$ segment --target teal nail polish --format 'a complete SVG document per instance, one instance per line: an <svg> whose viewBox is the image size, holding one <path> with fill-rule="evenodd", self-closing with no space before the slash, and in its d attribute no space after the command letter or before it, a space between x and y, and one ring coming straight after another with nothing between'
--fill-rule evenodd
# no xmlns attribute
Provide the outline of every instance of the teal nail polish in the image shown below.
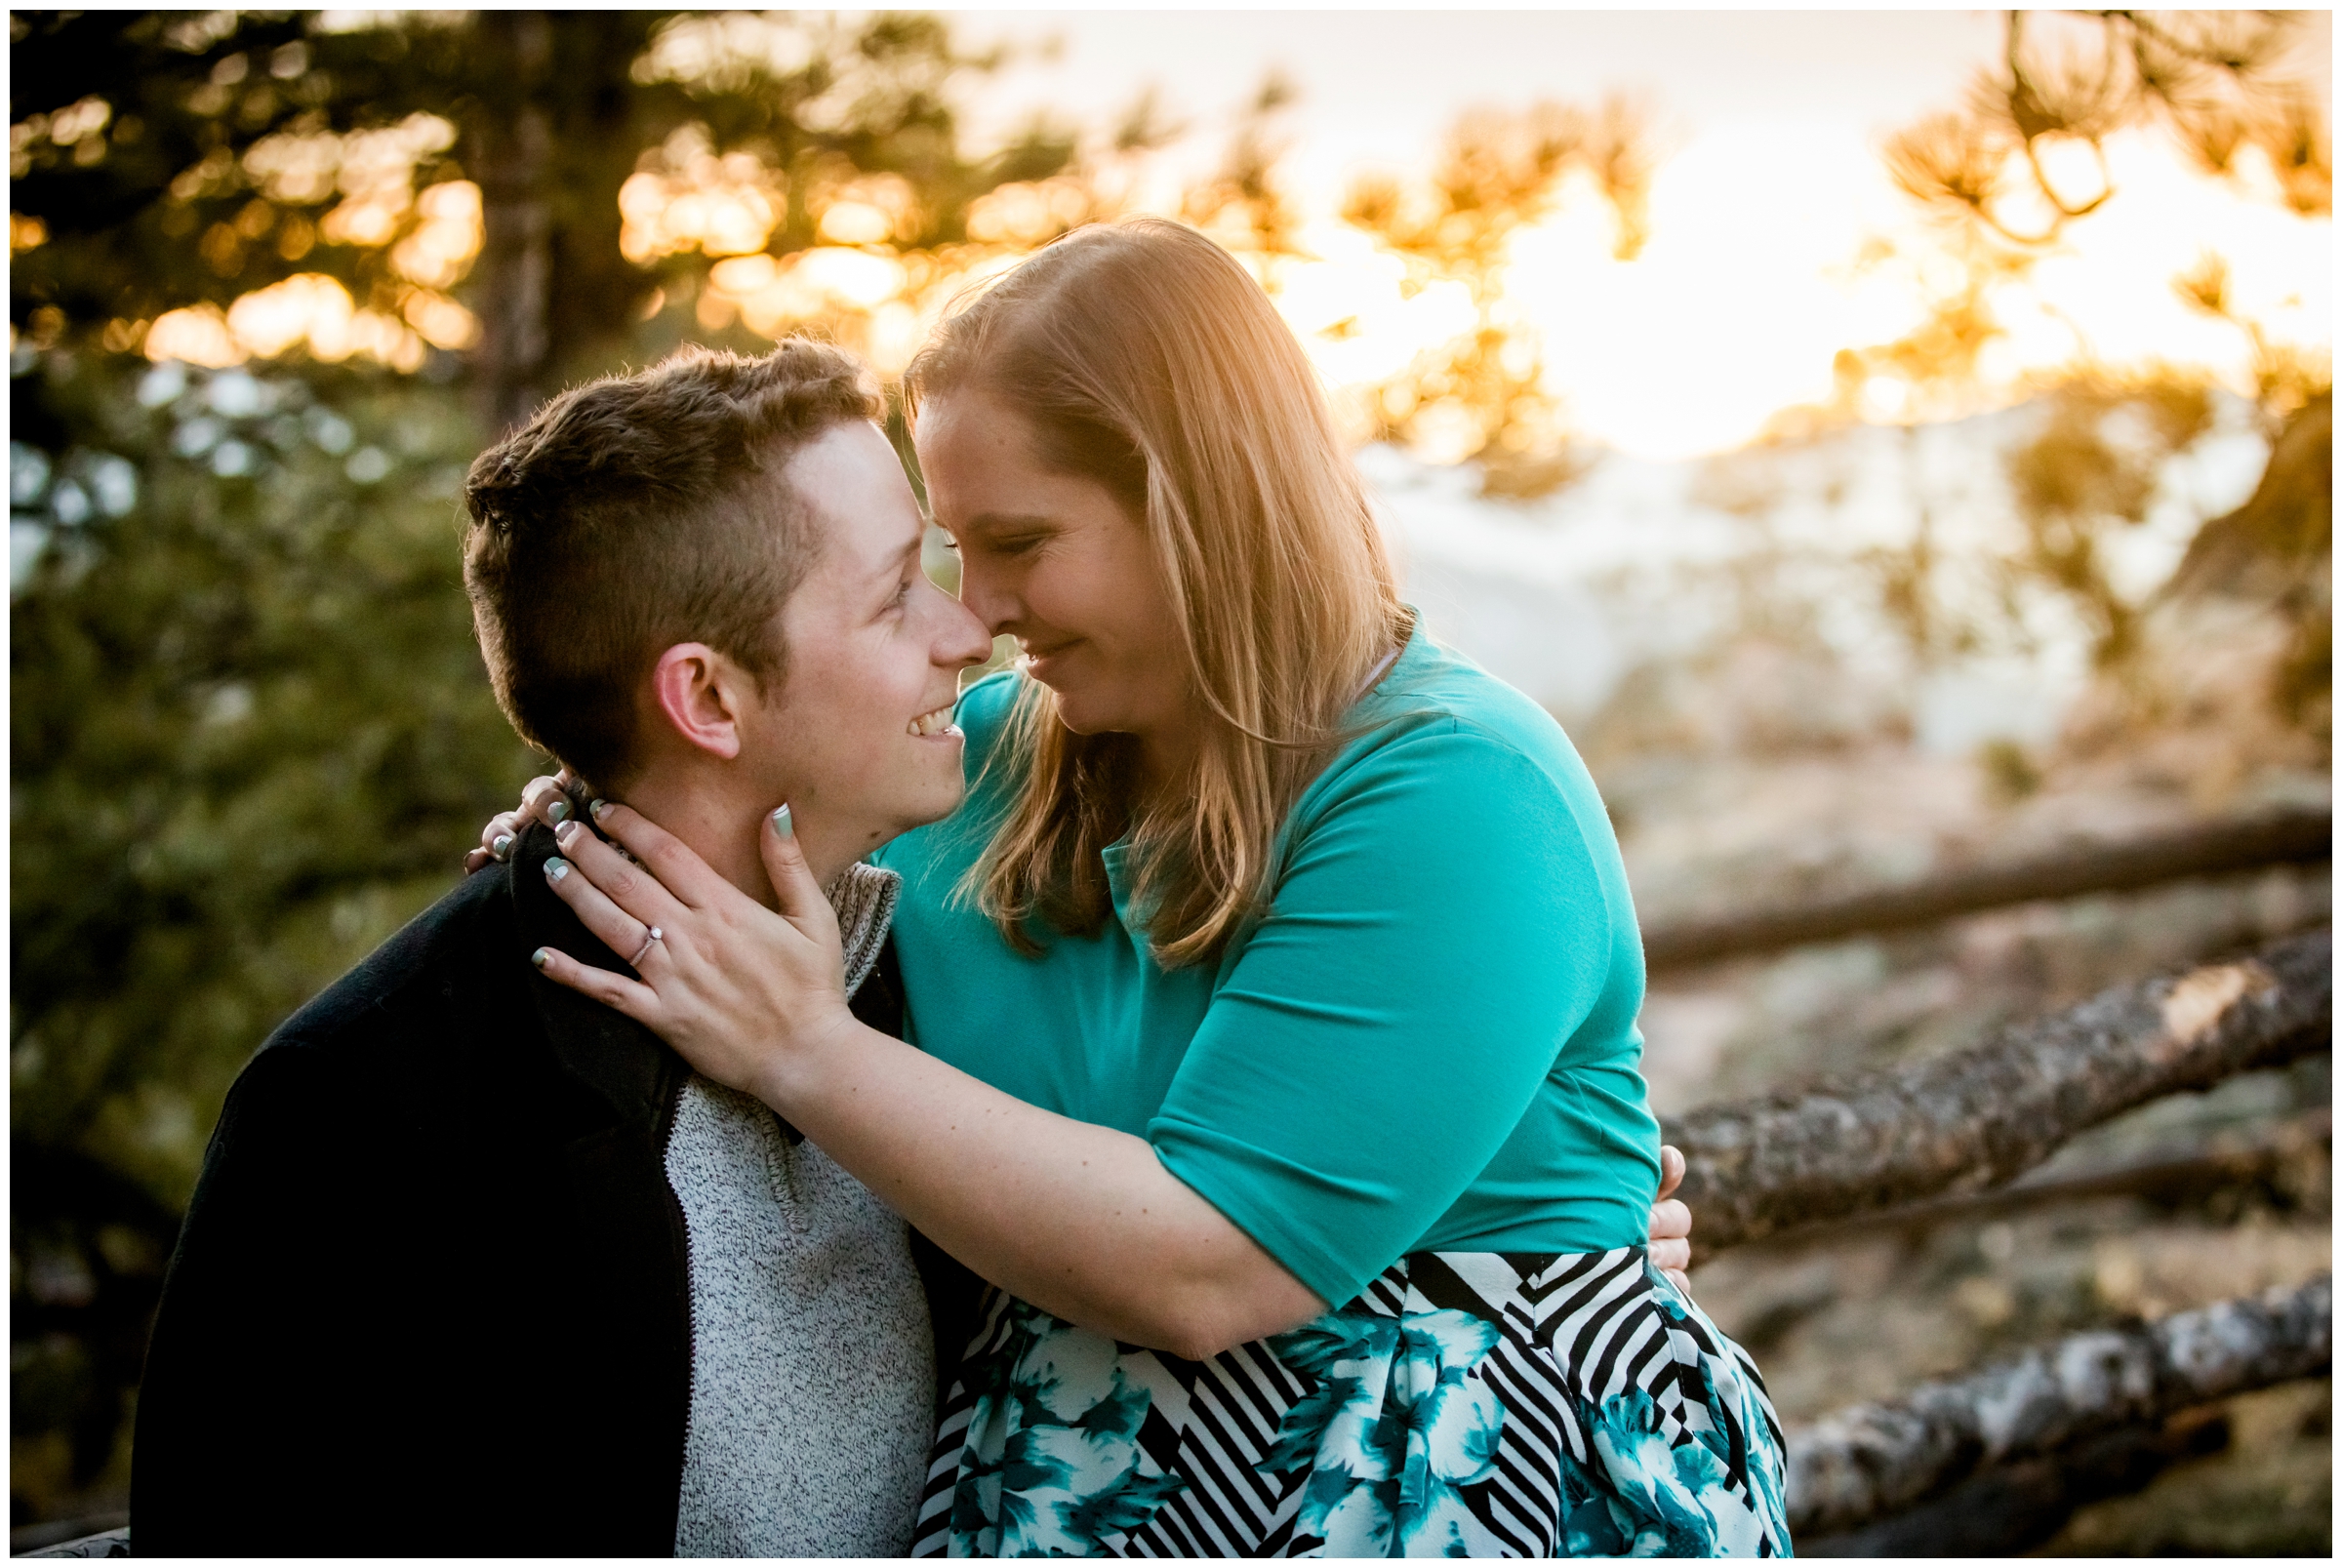
<svg viewBox="0 0 2342 1568"><path fill-rule="evenodd" d="M559 857L551 857L545 862L544 867L545 873L548 881L557 883L567 875L571 868L568 863Z"/></svg>
<svg viewBox="0 0 2342 1568"><path fill-rule="evenodd" d="M784 804L771 815L777 833L785 838L793 836L793 828L789 808Z"/></svg>
<svg viewBox="0 0 2342 1568"><path fill-rule="evenodd" d="M539 947L532 955L532 962L534 966L541 970L546 966L549 956L548 948Z"/></svg>
<svg viewBox="0 0 2342 1568"><path fill-rule="evenodd" d="M596 824L602 821L611 804L607 801L597 799L590 804L589 811Z"/></svg>
<svg viewBox="0 0 2342 1568"><path fill-rule="evenodd" d="M547 809L547 817L553 824L557 824L567 820L571 811L568 801L564 799L553 802Z"/></svg>
<svg viewBox="0 0 2342 1568"><path fill-rule="evenodd" d="M508 860L514 840L511 834L499 834L492 843L491 850L493 857L500 862Z"/></svg>

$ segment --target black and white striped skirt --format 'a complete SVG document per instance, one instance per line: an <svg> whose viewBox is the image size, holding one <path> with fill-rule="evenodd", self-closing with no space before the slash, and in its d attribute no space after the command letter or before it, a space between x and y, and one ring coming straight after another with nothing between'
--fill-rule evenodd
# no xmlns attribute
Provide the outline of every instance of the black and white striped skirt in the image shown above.
<svg viewBox="0 0 2342 1568"><path fill-rule="evenodd" d="M1352 1302L1295 1330L1196 1362L1115 1343L991 1289L947 1405L922 1504L913 1554L986 1556L1786 1555L1781 1433L1756 1366L1634 1247L1596 1254L1419 1253L1400 1260Z"/></svg>

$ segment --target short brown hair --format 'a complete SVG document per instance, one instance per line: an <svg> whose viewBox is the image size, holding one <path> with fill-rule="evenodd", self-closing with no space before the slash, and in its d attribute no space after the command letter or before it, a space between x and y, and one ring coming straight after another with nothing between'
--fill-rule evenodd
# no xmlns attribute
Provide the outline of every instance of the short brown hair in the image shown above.
<svg viewBox="0 0 2342 1568"><path fill-rule="evenodd" d="M662 651L679 642L702 641L742 664L762 687L785 672L777 614L819 553L780 471L798 448L834 424L875 418L881 409L864 366L839 348L793 339L760 359L690 346L636 374L607 378L564 392L473 463L466 480L465 578L480 644L500 704L520 735L602 788L619 787L633 763L636 686Z"/></svg>

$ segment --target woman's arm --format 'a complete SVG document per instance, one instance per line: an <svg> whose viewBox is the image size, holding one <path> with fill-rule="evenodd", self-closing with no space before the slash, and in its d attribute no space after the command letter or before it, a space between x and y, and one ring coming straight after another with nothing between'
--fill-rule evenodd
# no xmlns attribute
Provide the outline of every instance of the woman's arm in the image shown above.
<svg viewBox="0 0 2342 1568"><path fill-rule="evenodd" d="M817 1106L776 1106L816 1138L904 1214L982 1274L1070 1320L1163 1349L1252 1339L1309 1316L1318 1301L1247 1234L1167 1170L1146 1141L1039 1110L883 1035L868 1034L857 1082L839 1097L846 1114L830 1125ZM522 831L529 817L557 827L586 873L556 885L617 952L640 947L645 925L590 886L598 879L654 921L666 906L665 954L645 959L655 990L551 954L547 972L654 1026L712 1076L747 1088L753 1062L716 1057L732 1041L744 1052L777 1046L771 1023L793 1015L771 985L715 996L700 987L734 974L771 978L784 973L774 945L819 940L749 903L639 815L606 806L598 819L624 841L655 846L665 876L695 890L695 908L666 895L574 824L562 829L548 808L569 804L560 779L532 781L519 812L492 822L474 858L487 864L494 840ZM1663 1148L1661 1184L1649 1216L1650 1260L1686 1289L1692 1213L1671 1195L1683 1174L1680 1153ZM941 1137L921 1119L877 1116L865 1130L851 1112L915 1090L935 1116ZM834 989L839 966L833 948L813 973ZM968 1124L999 1140L988 1150L951 1114L966 1105ZM706 917L732 901L755 911L745 918ZM1033 1213L1053 1216L1047 1226L1024 1223ZM695 962L664 962L687 947Z"/></svg>
<svg viewBox="0 0 2342 1568"><path fill-rule="evenodd" d="M1117 1339L1197 1359L1307 1321L1326 1306L1272 1256L1163 1165L1146 1140L1033 1107L855 1020L846 1006L834 919L793 840L767 821L762 849L783 911L770 911L710 871L690 850L626 807L604 806L596 821L643 864L634 867L575 821L556 829L573 870L553 886L614 952L634 953L654 924L663 936L639 961L640 983L547 950L539 957L545 974L653 1027L707 1076L760 1098L945 1249L993 1283L1060 1317Z"/></svg>

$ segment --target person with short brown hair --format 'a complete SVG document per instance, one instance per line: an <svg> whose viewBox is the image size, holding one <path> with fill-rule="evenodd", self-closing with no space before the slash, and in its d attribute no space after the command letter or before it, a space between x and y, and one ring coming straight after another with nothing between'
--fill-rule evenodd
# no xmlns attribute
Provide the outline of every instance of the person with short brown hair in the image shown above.
<svg viewBox="0 0 2342 1568"><path fill-rule="evenodd" d="M137 1416L132 1526L139 1554L898 1555L907 1548L934 1419L932 1321L948 1329L957 1278L935 1253L916 1260L902 1220L764 1106L702 1078L648 1030L539 975L532 954L588 944L554 889L587 825L564 803L558 826L506 836L499 863L441 900L275 1031L231 1089L168 1273ZM855 862L869 846L949 812L961 796L959 738L948 723L959 670L989 655L989 636L919 570L923 522L858 362L836 348L796 341L758 360L696 349L562 394L472 467L465 575L493 685L515 728L596 784L653 802L694 852L769 905L755 835L769 806L786 798L845 931L857 1017L899 1030L900 991L879 963L895 879Z"/></svg>
<svg viewBox="0 0 2342 1568"><path fill-rule="evenodd" d="M664 648L691 639L707 643L763 683L785 674L787 651L773 624L773 610L800 584L818 548L805 508L781 472L799 443L838 422L875 421L883 412L867 369L841 349L797 339L759 358L687 346L638 375L604 379L554 397L521 429L475 460L466 481L465 581L489 675L503 708L521 736L607 791L626 785L628 748L642 715L628 699L636 676Z"/></svg>

